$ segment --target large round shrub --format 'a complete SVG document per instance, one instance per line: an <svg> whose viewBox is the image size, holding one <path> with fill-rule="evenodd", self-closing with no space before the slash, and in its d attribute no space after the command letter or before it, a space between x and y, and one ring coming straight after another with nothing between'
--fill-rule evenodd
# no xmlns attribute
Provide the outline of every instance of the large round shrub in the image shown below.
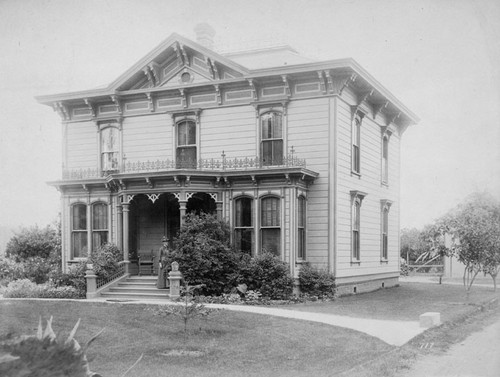
<svg viewBox="0 0 500 377"><path fill-rule="evenodd" d="M299 274L299 283L301 292L320 297L333 297L335 293L335 279L334 275L325 270L318 269L313 267L308 264L302 264Z"/></svg>
<svg viewBox="0 0 500 377"><path fill-rule="evenodd" d="M240 254L232 249L230 243L230 229L227 223L217 219L216 215L202 213L198 215L189 213L185 218L185 222L178 236L174 241L174 246L167 259L168 266L175 260L179 265L179 269L182 273L185 281L190 285L204 284L200 293L207 295L219 295L225 292L229 292L233 286L232 279L234 272L238 269Z"/></svg>
<svg viewBox="0 0 500 377"><path fill-rule="evenodd" d="M244 261L240 268L240 274L238 278L238 283L245 283L249 290L258 291L265 297L272 299L287 299L293 294L293 279L290 274L288 265L273 254L265 252L247 261Z"/></svg>

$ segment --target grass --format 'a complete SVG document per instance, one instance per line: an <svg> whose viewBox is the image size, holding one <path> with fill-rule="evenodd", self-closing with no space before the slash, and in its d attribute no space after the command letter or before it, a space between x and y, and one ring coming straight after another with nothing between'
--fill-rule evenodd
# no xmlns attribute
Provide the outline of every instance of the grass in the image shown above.
<svg viewBox="0 0 500 377"><path fill-rule="evenodd" d="M473 287L468 298L462 285L444 285L424 283L401 283L399 287L381 289L375 292L342 297L332 302L315 302L289 306L295 310L343 315L348 315L353 317L408 321L418 321L420 314L427 312L440 312L442 321L451 321L473 310L484 303L495 298L500 299L500 289L496 292L489 288Z"/></svg>
<svg viewBox="0 0 500 377"><path fill-rule="evenodd" d="M63 301L23 300L0 300L0 337L10 332L29 334L35 333L39 315L45 318L54 315L54 331L67 335L78 318L82 318L82 323L76 337L83 344L102 328L106 331L93 343L88 353L92 369L106 377L119 376L143 353L145 357L130 375L135 376L247 376L330 376L334 375L359 377L376 376L398 376L401 371L409 368L415 359L431 353L442 352L474 331L500 317L496 309L488 310L480 305L500 296L486 288L474 288L467 299L462 286L404 283L400 287L381 290L368 294L344 297L333 302L290 305L284 308L369 318L418 321L418 315L427 311L439 311L445 323L441 326L428 330L402 347L394 347L367 335L350 330L316 323L238 312L220 311L189 323L190 333L185 343L183 333L183 323L179 318L154 316L147 306L132 304L115 304ZM164 356L172 351L176 352L181 350L202 352L203 356ZM429 349L421 346L433 343L433 348Z"/></svg>
<svg viewBox="0 0 500 377"><path fill-rule="evenodd" d="M108 377L119 376L125 372L143 352L144 358L132 372L133 376L239 376L301 376L305 375L324 376L340 373L357 365L382 356L394 348L375 338L350 330L320 324L238 312L220 311L202 319L189 323L190 332L187 342L183 341L183 322L177 318L155 316L143 305L135 305L58 301L24 300L1 300L0 305L1 317L0 334L4 335L10 332L29 334L35 334L39 315L45 318L54 315L53 326L56 332L67 335L78 318L82 318L82 323L75 339L83 343L104 327L104 333L91 345L88 355L92 370ZM205 355L200 357L184 356L164 356L175 350L202 351Z"/></svg>

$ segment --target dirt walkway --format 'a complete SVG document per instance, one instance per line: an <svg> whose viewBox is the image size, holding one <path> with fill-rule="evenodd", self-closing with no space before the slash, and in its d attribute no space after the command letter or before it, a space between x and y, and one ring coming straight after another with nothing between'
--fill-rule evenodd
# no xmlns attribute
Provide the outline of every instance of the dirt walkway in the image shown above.
<svg viewBox="0 0 500 377"><path fill-rule="evenodd" d="M495 323L471 335L462 342L453 346L443 355L428 356L416 362L408 373L400 375L400 377L500 377L500 320Z"/></svg>

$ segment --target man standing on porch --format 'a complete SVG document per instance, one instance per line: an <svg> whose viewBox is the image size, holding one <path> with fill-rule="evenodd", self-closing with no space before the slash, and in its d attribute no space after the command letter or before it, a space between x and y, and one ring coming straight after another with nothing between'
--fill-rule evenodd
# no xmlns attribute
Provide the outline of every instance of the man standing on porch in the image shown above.
<svg viewBox="0 0 500 377"><path fill-rule="evenodd" d="M158 270L157 289L166 289L166 281L167 265L166 260L168 253L168 239L164 236L162 239L162 245L159 249L158 254L158 259L159 263Z"/></svg>

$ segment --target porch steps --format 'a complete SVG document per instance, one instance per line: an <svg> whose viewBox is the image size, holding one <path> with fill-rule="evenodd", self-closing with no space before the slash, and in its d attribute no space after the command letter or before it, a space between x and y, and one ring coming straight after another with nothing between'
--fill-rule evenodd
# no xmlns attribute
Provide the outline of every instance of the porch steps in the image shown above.
<svg viewBox="0 0 500 377"><path fill-rule="evenodd" d="M110 288L108 291L101 293L101 297L112 300L119 300L123 299L132 300L157 299L168 299L169 289L156 289L157 276L132 276Z"/></svg>

